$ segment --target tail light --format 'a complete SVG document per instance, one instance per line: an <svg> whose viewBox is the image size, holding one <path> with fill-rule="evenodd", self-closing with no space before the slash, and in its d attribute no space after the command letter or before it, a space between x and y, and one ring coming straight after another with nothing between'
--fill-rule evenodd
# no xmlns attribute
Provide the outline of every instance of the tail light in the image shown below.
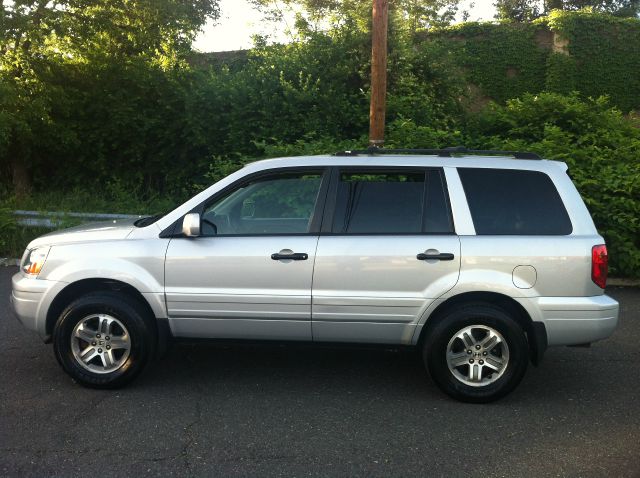
<svg viewBox="0 0 640 478"><path fill-rule="evenodd" d="M593 282L601 288L605 289L608 271L608 257L606 245L602 244L603 245L597 245L592 247L592 268L591 275Z"/></svg>

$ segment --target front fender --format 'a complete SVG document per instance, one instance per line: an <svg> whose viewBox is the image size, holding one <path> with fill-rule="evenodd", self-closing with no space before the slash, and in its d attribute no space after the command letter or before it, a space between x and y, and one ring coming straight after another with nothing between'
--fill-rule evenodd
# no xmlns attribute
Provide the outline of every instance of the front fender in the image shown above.
<svg viewBox="0 0 640 478"><path fill-rule="evenodd" d="M43 296L37 311L37 321L43 327L45 323L48 310L56 296L70 284L89 279L113 280L124 283L136 289L146 299L157 318L166 317L166 308L164 298L164 260L168 240L160 239L127 241L126 247L119 241L53 246L38 279L44 279L54 284Z"/></svg>

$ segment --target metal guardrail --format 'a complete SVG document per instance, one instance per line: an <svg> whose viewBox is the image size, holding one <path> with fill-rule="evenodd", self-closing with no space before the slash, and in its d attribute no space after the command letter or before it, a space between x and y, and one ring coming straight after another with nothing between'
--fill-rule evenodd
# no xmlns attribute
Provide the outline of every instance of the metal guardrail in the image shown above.
<svg viewBox="0 0 640 478"><path fill-rule="evenodd" d="M45 212L22 210L15 210L14 215L18 217L17 221L19 225L34 227L50 228L53 229L61 226L65 224L65 219L69 218L80 219L84 222L110 221L120 219L135 219L143 217L139 215L112 214L102 213L88 213L66 212Z"/></svg>

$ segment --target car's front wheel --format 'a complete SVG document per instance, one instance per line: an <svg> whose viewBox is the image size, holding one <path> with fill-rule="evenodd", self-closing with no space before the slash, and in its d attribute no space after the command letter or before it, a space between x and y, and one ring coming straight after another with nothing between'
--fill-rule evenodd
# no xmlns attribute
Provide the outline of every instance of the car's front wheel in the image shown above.
<svg viewBox="0 0 640 478"><path fill-rule="evenodd" d="M423 355L426 366L435 382L444 392L459 400L478 403L489 402L502 397L514 389L524 376L529 360L527 339L522 328L506 311L493 305L477 303L458 307L444 314L430 331L424 342Z"/></svg>
<svg viewBox="0 0 640 478"><path fill-rule="evenodd" d="M54 330L54 350L57 358L63 368L74 380L83 385L96 388L115 388L125 385L141 372L152 356L154 342L154 331L146 317L144 309L135 302L114 292L106 291L88 294L71 303L61 315Z"/></svg>

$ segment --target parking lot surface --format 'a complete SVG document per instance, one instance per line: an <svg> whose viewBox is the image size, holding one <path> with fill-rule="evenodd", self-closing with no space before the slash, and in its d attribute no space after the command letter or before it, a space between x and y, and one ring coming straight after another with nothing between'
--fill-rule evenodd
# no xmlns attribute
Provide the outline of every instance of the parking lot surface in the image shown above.
<svg viewBox="0 0 640 478"><path fill-rule="evenodd" d="M517 391L497 403L482 405L460 404L443 395L427 377L416 354L406 351L361 348L261 345L179 344L128 388L114 391L87 390L73 383L58 366L50 345L43 345L35 334L26 330L9 314L10 277L17 269L0 267L0 476L125 476L148 475L179 476L521 476L640 477L640 289L613 288L607 292L621 302L621 323L614 336L589 348L556 348L548 350L541 367L531 367Z"/></svg>

